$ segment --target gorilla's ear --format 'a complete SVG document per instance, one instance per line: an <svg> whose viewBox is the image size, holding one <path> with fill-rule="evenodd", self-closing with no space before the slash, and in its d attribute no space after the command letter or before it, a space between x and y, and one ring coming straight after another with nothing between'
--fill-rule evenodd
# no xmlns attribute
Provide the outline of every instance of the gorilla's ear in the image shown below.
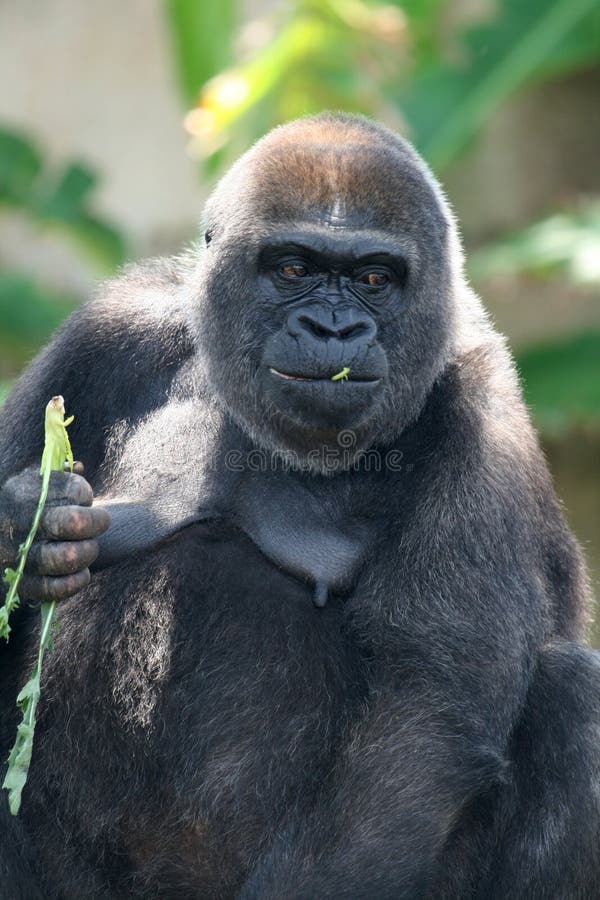
<svg viewBox="0 0 600 900"><path fill-rule="evenodd" d="M204 238L206 247L207 246L209 245L212 239L213 233L213 228L210 228L205 231Z"/></svg>

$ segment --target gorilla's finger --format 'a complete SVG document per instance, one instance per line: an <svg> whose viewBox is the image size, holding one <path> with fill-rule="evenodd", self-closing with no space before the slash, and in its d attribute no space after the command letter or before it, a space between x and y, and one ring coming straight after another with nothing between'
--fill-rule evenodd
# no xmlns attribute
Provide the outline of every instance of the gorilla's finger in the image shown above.
<svg viewBox="0 0 600 900"><path fill-rule="evenodd" d="M90 573L88 568L75 573L61 577L35 576L24 576L20 583L19 592L24 599L35 601L42 601L63 600L73 595L87 586L90 581Z"/></svg>
<svg viewBox="0 0 600 900"><path fill-rule="evenodd" d="M56 472L51 474L47 504L52 504L60 501L81 506L91 506L93 501L93 492L89 483L79 474L75 474L60 472Z"/></svg>
<svg viewBox="0 0 600 900"><path fill-rule="evenodd" d="M110 514L104 507L56 506L45 510L42 516L40 527L39 536L61 541L78 541L98 537L106 531L110 524Z"/></svg>
<svg viewBox="0 0 600 900"><path fill-rule="evenodd" d="M27 559L26 571L32 574L43 575L68 575L82 570L89 567L97 558L99 551L99 546L97 540L83 540L68 542L37 542L33 544Z"/></svg>
<svg viewBox="0 0 600 900"><path fill-rule="evenodd" d="M0 573L5 567L9 566L11 567L15 565L17 557L17 549L15 543L8 534L3 534L0 531Z"/></svg>
<svg viewBox="0 0 600 900"><path fill-rule="evenodd" d="M73 474L83 475L85 470L84 464L79 461L74 461L73 466ZM65 463L64 470L66 473L70 473L71 471L68 463Z"/></svg>

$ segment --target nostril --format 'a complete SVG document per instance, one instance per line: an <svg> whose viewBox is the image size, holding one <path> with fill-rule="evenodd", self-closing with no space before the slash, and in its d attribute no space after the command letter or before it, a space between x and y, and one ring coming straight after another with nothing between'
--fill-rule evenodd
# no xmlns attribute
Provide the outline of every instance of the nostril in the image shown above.
<svg viewBox="0 0 600 900"><path fill-rule="evenodd" d="M329 317L308 312L294 311L288 321L288 329L292 335L298 335L303 332L318 341L327 341L333 339L344 342L368 338L370 334L375 332L375 324L370 320L346 315L334 314Z"/></svg>
<svg viewBox="0 0 600 900"><path fill-rule="evenodd" d="M308 316L301 316L299 320L304 329L310 332L311 334L320 339L328 339L337 335L337 330L330 329Z"/></svg>
<svg viewBox="0 0 600 900"><path fill-rule="evenodd" d="M312 333L316 336L320 338L326 339L335 335L334 332L326 328L315 322L311 322L310 326Z"/></svg>
<svg viewBox="0 0 600 900"><path fill-rule="evenodd" d="M349 340L358 337L368 330L368 327L365 323L359 322L344 327L337 330L338 337L342 340Z"/></svg>

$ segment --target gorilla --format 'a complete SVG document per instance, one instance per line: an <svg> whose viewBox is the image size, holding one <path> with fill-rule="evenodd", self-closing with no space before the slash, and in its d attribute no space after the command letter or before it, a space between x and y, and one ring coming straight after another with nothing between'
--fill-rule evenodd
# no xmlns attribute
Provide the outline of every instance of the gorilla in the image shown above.
<svg viewBox="0 0 600 900"><path fill-rule="evenodd" d="M197 900L201 898L381 900L573 900L600 897L600 668L598 655L584 645L590 596L580 552L565 524L523 402L511 357L465 280L457 230L442 192L416 151L389 130L358 116L323 114L276 128L234 165L207 203L203 248L129 269L72 316L22 377L0 413L0 559L11 564L37 500L44 404L57 393L76 417L70 437L85 474L56 473L22 594L30 601L59 598L60 631L47 658L32 765L18 818L1 803L0 891L4 900ZM16 730L15 695L30 671L37 645L39 613L23 601L1 656L0 752L5 760Z"/></svg>

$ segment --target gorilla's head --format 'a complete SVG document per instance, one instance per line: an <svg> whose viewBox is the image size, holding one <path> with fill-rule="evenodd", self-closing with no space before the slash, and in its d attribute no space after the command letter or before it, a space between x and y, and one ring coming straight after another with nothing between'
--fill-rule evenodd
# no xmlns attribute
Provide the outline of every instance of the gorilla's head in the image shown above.
<svg viewBox="0 0 600 900"><path fill-rule="evenodd" d="M207 206L201 318L201 340L215 390L238 421L261 445L302 454L324 447L336 448L339 432L352 428L356 450L389 440L415 418L448 357L453 323L452 291L457 272L451 250L455 243L452 221L439 189L413 148L390 131L367 120L347 115L322 115L293 122L270 133L236 163L218 186Z"/></svg>

